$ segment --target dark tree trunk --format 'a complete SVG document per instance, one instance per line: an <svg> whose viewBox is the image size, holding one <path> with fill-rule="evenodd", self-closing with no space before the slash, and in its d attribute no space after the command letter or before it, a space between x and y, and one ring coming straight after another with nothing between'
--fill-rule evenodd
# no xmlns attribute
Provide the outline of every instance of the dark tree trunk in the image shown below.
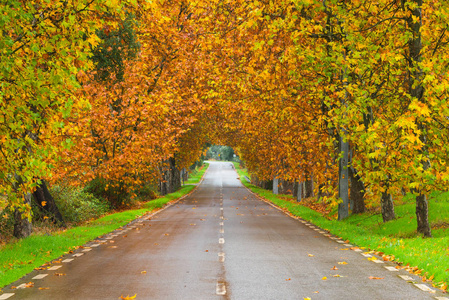
<svg viewBox="0 0 449 300"><path fill-rule="evenodd" d="M348 172L350 179L351 186L350 191L350 199L352 206L352 213L355 214L363 213L365 212L365 208L364 195L365 194L364 189L365 189L364 184L360 177L351 166L348 170Z"/></svg>
<svg viewBox="0 0 449 300"><path fill-rule="evenodd" d="M181 187L181 175L180 170L177 169L176 165L176 161L175 157L171 157L170 159L169 157L169 166L170 164L169 172L170 176L169 185L169 193L173 193Z"/></svg>
<svg viewBox="0 0 449 300"><path fill-rule="evenodd" d="M389 221L395 219L394 205L392 197L392 195L386 192L384 192L383 194L382 192L381 202L381 206L383 221L384 223Z"/></svg>
<svg viewBox="0 0 449 300"><path fill-rule="evenodd" d="M28 218L24 217L23 213L17 208L16 208L14 212L14 226L13 233L14 237L19 238L24 238L29 236L32 232L32 225ZM31 194L27 194L24 196L24 200L25 204L31 205Z"/></svg>
<svg viewBox="0 0 449 300"><path fill-rule="evenodd" d="M349 215L349 182L348 169L349 149L349 145L347 141L345 141L340 135L339 140L339 149L341 154L341 158L339 160L339 175L338 192L338 196L343 202L338 204L338 220L346 219Z"/></svg>
<svg viewBox="0 0 449 300"><path fill-rule="evenodd" d="M410 56L409 63L410 69L408 82L410 95L412 99L415 99L425 104L423 80L425 75L420 65L423 47L421 34L422 18L422 10L423 0L413 0L415 6L410 10L411 14L407 19L408 28L412 33L411 37L408 42L409 56ZM426 195L421 191L416 198L417 231L421 233L426 237L431 237L431 231L428 216L428 205ZM430 167L430 163L427 154L427 147L426 126L421 120L416 120L417 126L421 133L419 138L423 145L419 151L423 158L422 157L421 165L424 171L428 170Z"/></svg>
<svg viewBox="0 0 449 300"><path fill-rule="evenodd" d="M41 183L38 186L35 192L33 193L34 199L39 208L42 212L47 213L49 218L54 222L52 223L58 224L63 227L65 227L65 223L61 214L53 198L48 189L45 181L41 179Z"/></svg>
<svg viewBox="0 0 449 300"><path fill-rule="evenodd" d="M422 234L426 237L432 237L430 223L429 225L428 214L428 203L426 195L422 194L416 196L416 207L417 227L417 231Z"/></svg>

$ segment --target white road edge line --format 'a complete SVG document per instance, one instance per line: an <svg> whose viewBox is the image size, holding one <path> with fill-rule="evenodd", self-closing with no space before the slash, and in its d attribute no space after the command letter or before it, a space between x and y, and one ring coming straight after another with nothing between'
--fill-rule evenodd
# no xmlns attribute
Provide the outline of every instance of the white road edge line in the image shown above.
<svg viewBox="0 0 449 300"><path fill-rule="evenodd" d="M400 278L406 281L413 281L415 280L411 277L407 275L398 275Z"/></svg>
<svg viewBox="0 0 449 300"><path fill-rule="evenodd" d="M219 244L224 244L225 242L224 238L220 238L219 240Z"/></svg>
<svg viewBox="0 0 449 300"><path fill-rule="evenodd" d="M392 266L385 266L386 269L393 272L398 272L399 270Z"/></svg>
<svg viewBox="0 0 449 300"><path fill-rule="evenodd" d="M224 283L222 283L218 282L216 288L216 294L219 295L226 295L226 287Z"/></svg>
<svg viewBox="0 0 449 300"><path fill-rule="evenodd" d="M33 280L37 280L45 278L45 277L49 275L47 274L40 274L38 275L37 275L32 278Z"/></svg>
<svg viewBox="0 0 449 300"><path fill-rule="evenodd" d="M0 300L5 300L15 295L15 293L5 293L1 295L0 296Z"/></svg>
<svg viewBox="0 0 449 300"><path fill-rule="evenodd" d="M58 266L53 266L47 269L48 270L52 270L50 271L56 270L62 267L62 265L56 265Z"/></svg>
<svg viewBox="0 0 449 300"><path fill-rule="evenodd" d="M424 284L414 284L415 286L423 291L433 291L433 289L432 289L426 285Z"/></svg>

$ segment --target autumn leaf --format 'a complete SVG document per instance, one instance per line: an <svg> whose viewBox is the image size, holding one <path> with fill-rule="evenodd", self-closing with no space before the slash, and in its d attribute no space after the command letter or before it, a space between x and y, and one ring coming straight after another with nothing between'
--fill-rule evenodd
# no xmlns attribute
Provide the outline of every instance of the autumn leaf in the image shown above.
<svg viewBox="0 0 449 300"><path fill-rule="evenodd" d="M377 280L384 279L384 277L376 277L370 276L369 279L372 280Z"/></svg>
<svg viewBox="0 0 449 300"><path fill-rule="evenodd" d="M327 280L327 277L322 277L322 280Z"/></svg>
<svg viewBox="0 0 449 300"><path fill-rule="evenodd" d="M120 298L120 299L125 300L129 300L136 299L136 295L138 294L133 295L135 296L131 296L127 295L129 296L123 296L123 294Z"/></svg>
<svg viewBox="0 0 449 300"><path fill-rule="evenodd" d="M348 264L348 263L344 261L342 262L338 262L339 265L344 265Z"/></svg>
<svg viewBox="0 0 449 300"><path fill-rule="evenodd" d="M337 270L339 269L335 266L334 265L332 269L331 267L331 270Z"/></svg>
<svg viewBox="0 0 449 300"><path fill-rule="evenodd" d="M47 290L51 288L46 287L40 287L37 289L42 290Z"/></svg>
<svg viewBox="0 0 449 300"><path fill-rule="evenodd" d="M141 274L146 274L148 272L144 270L145 271L141 271Z"/></svg>
<svg viewBox="0 0 449 300"><path fill-rule="evenodd" d="M312 254L308 254L309 257L314 257L314 255Z"/></svg>

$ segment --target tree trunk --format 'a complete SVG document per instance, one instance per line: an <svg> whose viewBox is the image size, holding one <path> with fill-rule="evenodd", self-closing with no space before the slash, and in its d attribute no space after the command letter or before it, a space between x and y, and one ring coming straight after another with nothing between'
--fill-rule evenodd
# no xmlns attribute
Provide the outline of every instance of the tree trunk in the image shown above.
<svg viewBox="0 0 449 300"><path fill-rule="evenodd" d="M395 219L394 206L393 202L392 195L386 192L382 193L381 201L381 205L383 221L384 223L389 221Z"/></svg>
<svg viewBox="0 0 449 300"><path fill-rule="evenodd" d="M421 194L417 196L416 197L416 205L417 227L417 231L423 234L425 238L426 237L432 237L430 223L429 225L428 214L428 203L426 195L422 194Z"/></svg>
<svg viewBox="0 0 449 300"><path fill-rule="evenodd" d="M412 33L411 37L408 42L410 60L409 61L410 70L409 77L409 91L412 101L415 99L425 104L423 80L425 75L420 65L423 47L421 34L422 18L422 10L423 0L414 0L415 6L410 10L411 14L407 19L407 25ZM426 196L421 190L416 198L417 231L421 233L426 237L431 237L431 231L428 216L428 205ZM420 134L419 138L423 145L419 151L423 158L422 157L421 165L424 171L428 170L430 166L429 158L427 156L427 147L426 126L423 121L417 120L416 122L421 133Z"/></svg>
<svg viewBox="0 0 449 300"><path fill-rule="evenodd" d="M53 223L58 224L62 227L65 227L65 223L61 214L53 198L48 189L45 181L41 179L41 183L38 186L35 192L33 193L34 199L39 208L42 212L47 213L49 218L51 219Z"/></svg>
<svg viewBox="0 0 449 300"><path fill-rule="evenodd" d="M279 179L276 177L274 177L273 182L273 194L278 194L279 192Z"/></svg>
<svg viewBox="0 0 449 300"><path fill-rule="evenodd" d="M349 215L349 193L348 166L349 146L348 142L344 141L343 137L339 136L339 145L341 156L339 163L339 178L338 193L338 197L344 202L339 203L338 210L338 220L346 219Z"/></svg>
<svg viewBox="0 0 449 300"><path fill-rule="evenodd" d="M24 238L29 236L32 232L32 225L28 218L24 217L23 213L17 208L15 208L14 215L14 226L13 233L14 237L19 238ZM24 197L24 201L26 205L31 205L31 194L27 193Z"/></svg>
<svg viewBox="0 0 449 300"><path fill-rule="evenodd" d="M352 206L352 213L355 214L363 213L365 212L365 208L364 195L365 194L364 189L365 189L364 184L361 179L356 173L354 169L351 166L348 170L348 172L350 179L351 186L350 193L350 198Z"/></svg>
<svg viewBox="0 0 449 300"><path fill-rule="evenodd" d="M303 182L298 182L297 195L297 202L301 202L303 197Z"/></svg>

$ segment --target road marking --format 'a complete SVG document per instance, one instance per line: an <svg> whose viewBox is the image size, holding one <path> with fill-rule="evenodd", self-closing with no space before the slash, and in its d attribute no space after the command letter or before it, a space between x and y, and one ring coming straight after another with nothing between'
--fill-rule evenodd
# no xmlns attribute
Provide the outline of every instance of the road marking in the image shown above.
<svg viewBox="0 0 449 300"><path fill-rule="evenodd" d="M100 245L98 244L94 244L90 245L90 247L98 247Z"/></svg>
<svg viewBox="0 0 449 300"><path fill-rule="evenodd" d="M449 300L449 298L445 297L435 297L436 300Z"/></svg>
<svg viewBox="0 0 449 300"><path fill-rule="evenodd" d="M358 252L362 252L363 250L358 248L357 249L353 249L353 251Z"/></svg>
<svg viewBox="0 0 449 300"><path fill-rule="evenodd" d="M361 255L363 255L365 257L373 257L369 254L361 253Z"/></svg>
<svg viewBox="0 0 449 300"><path fill-rule="evenodd" d="M383 265L384 262L380 260L376 259L377 260L371 260L375 263L381 264L382 263Z"/></svg>
<svg viewBox="0 0 449 300"><path fill-rule="evenodd" d="M62 267L61 265L56 265L58 266L53 266L47 269L50 270L56 270Z"/></svg>
<svg viewBox="0 0 449 300"><path fill-rule="evenodd" d="M224 283L222 283L218 282L216 288L216 294L219 295L226 295L226 287Z"/></svg>
<svg viewBox="0 0 449 300"><path fill-rule="evenodd" d="M335 240L339 238L337 237L330 237L330 239L331 239Z"/></svg>
<svg viewBox="0 0 449 300"><path fill-rule="evenodd" d="M219 262L224 262L225 258L225 253L221 252L219 254L218 252Z"/></svg>
<svg viewBox="0 0 449 300"><path fill-rule="evenodd" d="M220 220L221 218L223 221L224 217L225 216L220 216Z"/></svg>
<svg viewBox="0 0 449 300"><path fill-rule="evenodd" d="M25 283L22 284L16 287L18 289L25 289L27 284Z"/></svg>
<svg viewBox="0 0 449 300"><path fill-rule="evenodd" d="M344 242L345 244L345 242L341 240L338 240L335 242L343 244Z"/></svg>
<svg viewBox="0 0 449 300"><path fill-rule="evenodd" d="M386 269L390 271L396 272L399 270L395 268L396 267L390 266L385 266Z"/></svg>
<svg viewBox="0 0 449 300"><path fill-rule="evenodd" d="M223 208L221 206L220 210L223 211Z"/></svg>
<svg viewBox="0 0 449 300"><path fill-rule="evenodd" d="M0 296L0 300L5 300L15 295L15 293L5 293L1 295Z"/></svg>
<svg viewBox="0 0 449 300"><path fill-rule="evenodd" d="M220 226L224 226L224 222L220 222Z"/></svg>
<svg viewBox="0 0 449 300"><path fill-rule="evenodd" d="M423 291L433 291L433 289L432 289L426 285L424 284L414 284L414 285Z"/></svg>
<svg viewBox="0 0 449 300"><path fill-rule="evenodd" d="M314 229L312 228L316 228L316 227L311 225L307 227Z"/></svg>
<svg viewBox="0 0 449 300"><path fill-rule="evenodd" d="M220 229L220 233L224 233L224 229Z"/></svg>
<svg viewBox="0 0 449 300"><path fill-rule="evenodd" d="M353 245L351 244L344 244L344 246L349 247L353 247Z"/></svg>
<svg viewBox="0 0 449 300"><path fill-rule="evenodd" d="M41 275L37 275L31 279L35 280L42 279L46 277L48 274L39 274Z"/></svg>
<svg viewBox="0 0 449 300"><path fill-rule="evenodd" d="M75 259L66 259L61 262L66 263L73 261Z"/></svg>
<svg viewBox="0 0 449 300"><path fill-rule="evenodd" d="M406 281L413 281L415 280L411 277L407 275L398 275L399 277Z"/></svg>
<svg viewBox="0 0 449 300"><path fill-rule="evenodd" d="M79 257L85 254L83 253L77 253L72 256L74 257Z"/></svg>
<svg viewBox="0 0 449 300"><path fill-rule="evenodd" d="M220 238L219 240L219 244L224 244L225 242L224 238Z"/></svg>
<svg viewBox="0 0 449 300"><path fill-rule="evenodd" d="M108 237L107 237L104 239L110 240L114 238L115 237L110 236Z"/></svg>
<svg viewBox="0 0 449 300"><path fill-rule="evenodd" d="M324 231L319 231L319 233L323 234L327 233Z"/></svg>
<svg viewBox="0 0 449 300"><path fill-rule="evenodd" d="M86 248L88 249L83 249L82 252L88 252L92 250L91 248Z"/></svg>
<svg viewBox="0 0 449 300"><path fill-rule="evenodd" d="M318 228L314 228L315 231L320 231L320 229Z"/></svg>

